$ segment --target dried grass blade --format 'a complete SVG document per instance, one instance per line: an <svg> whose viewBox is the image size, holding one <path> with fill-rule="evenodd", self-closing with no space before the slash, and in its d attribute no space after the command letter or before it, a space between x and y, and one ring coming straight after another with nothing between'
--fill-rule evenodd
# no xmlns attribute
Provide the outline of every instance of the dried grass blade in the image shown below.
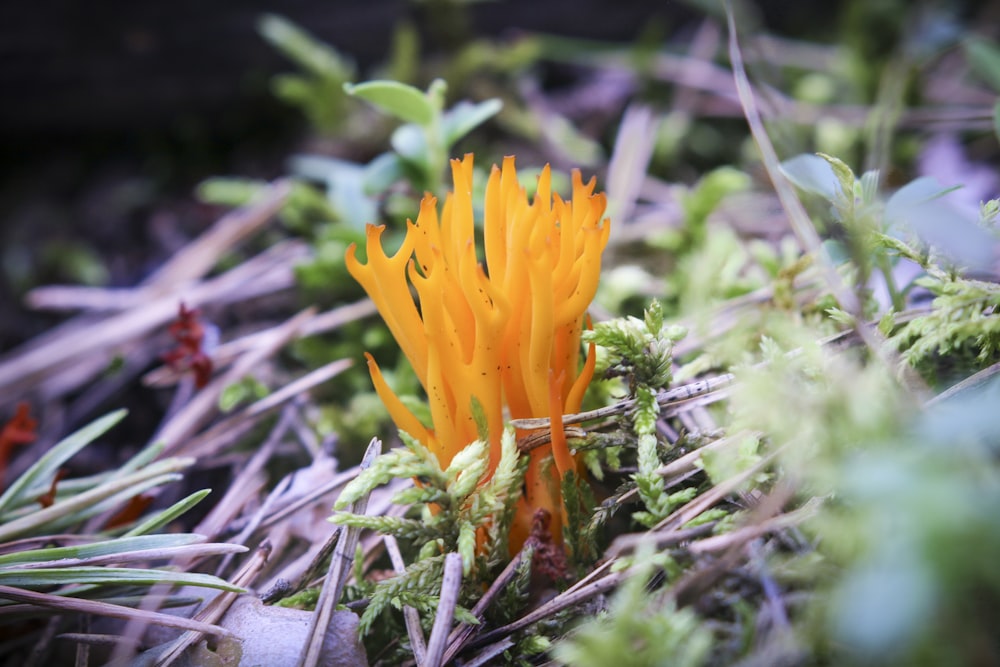
<svg viewBox="0 0 1000 667"><path fill-rule="evenodd" d="M489 605L514 577L526 554L529 547L525 547L511 560L490 586L470 612L480 621ZM449 637L448 646L444 656L442 664L447 665L452 661L475 631L477 627L462 623L454 629Z"/></svg>
<svg viewBox="0 0 1000 667"><path fill-rule="evenodd" d="M426 645L421 626L419 615L416 609L408 605L404 605L403 610L404 619L411 645L417 665L423 665L426 659ZM394 536L386 534L383 538L386 549L397 575L401 575L405 572L406 566L396 540Z"/></svg>
<svg viewBox="0 0 1000 667"><path fill-rule="evenodd" d="M214 625L185 618L157 612L139 610L98 601L67 597L25 590L0 584L0 598L53 609L61 613L68 611L129 620L137 620L147 624L153 624L193 631L216 636L230 636L229 631Z"/></svg>
<svg viewBox="0 0 1000 667"><path fill-rule="evenodd" d="M313 616L309 632L310 640L298 663L299 667L316 667L319 663L326 633L331 621L334 609L342 593L358 540L360 529L347 527L342 529L341 535L331 561L330 567ZM381 452L382 441L373 437L364 455L359 469L364 470L371 466ZM366 495L347 509L350 513L363 514L367 508L368 496Z"/></svg>
<svg viewBox="0 0 1000 667"><path fill-rule="evenodd" d="M443 664L442 660L453 621L459 593L462 581L462 556L457 553L448 553L445 558L443 577L437 612L428 643L426 660L421 667L439 667Z"/></svg>

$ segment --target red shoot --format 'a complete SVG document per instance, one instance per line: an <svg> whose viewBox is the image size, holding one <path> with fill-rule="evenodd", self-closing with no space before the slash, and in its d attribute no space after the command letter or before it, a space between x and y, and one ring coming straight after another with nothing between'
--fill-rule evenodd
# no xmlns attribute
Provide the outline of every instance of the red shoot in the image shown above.
<svg viewBox="0 0 1000 667"><path fill-rule="evenodd" d="M37 502L41 505L43 509L54 505L58 484L67 474L67 470L60 468L54 477L48 491L37 499Z"/></svg>
<svg viewBox="0 0 1000 667"><path fill-rule="evenodd" d="M564 548L554 540L550 530L551 516L549 512L543 508L539 508L533 515L532 530L526 542L534 546L534 553L532 561L532 568L534 572L547 578L554 583L569 578L568 564Z"/></svg>
<svg viewBox="0 0 1000 667"><path fill-rule="evenodd" d="M194 376L196 388L200 389L206 386L210 380L213 368L212 361L203 348L205 330L199 319L201 312L197 309L190 309L182 302L179 306L178 317L168 328L169 333L176 343L176 347L162 354L163 361L179 372L191 371Z"/></svg>
<svg viewBox="0 0 1000 667"><path fill-rule="evenodd" d="M0 431L0 482L2 482L8 463L13 451L14 447L28 444L34 441L37 437L36 431L37 421L30 416L30 409L27 403L18 403L14 417L7 422Z"/></svg>
<svg viewBox="0 0 1000 667"><path fill-rule="evenodd" d="M142 514L151 504L154 498L152 495L142 494L138 494L130 499L124 508L110 517L103 527L103 530L109 530L130 524L139 518Z"/></svg>

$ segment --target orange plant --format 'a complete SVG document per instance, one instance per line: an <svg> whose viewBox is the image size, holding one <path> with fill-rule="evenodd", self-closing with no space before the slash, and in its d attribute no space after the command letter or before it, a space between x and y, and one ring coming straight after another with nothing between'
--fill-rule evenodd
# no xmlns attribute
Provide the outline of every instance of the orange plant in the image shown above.
<svg viewBox="0 0 1000 667"><path fill-rule="evenodd" d="M505 157L502 168L493 167L485 191L483 229L484 266L477 260L473 206L473 155L451 162L454 190L447 195L439 215L436 197L424 195L416 222L407 221L407 233L400 249L389 257L380 243L384 227L369 225L366 231L367 263L357 261L354 244L347 250L346 265L352 276L366 289L417 375L428 397L433 428L426 427L408 410L388 386L372 356L366 354L373 383L396 425L428 447L445 467L456 453L478 437L476 414L481 408L489 436L492 473L500 457L500 439L506 418L551 417L551 444L531 450L525 492L511 530L511 547L518 548L531 532L534 513L541 508L552 516L552 534L561 535L562 513L560 479L577 465L566 442L560 416L577 411L593 374L595 355L592 345L581 365L581 336L586 310L596 292L603 252L610 230L609 220L601 218L607 205L604 193L594 194L595 178L584 184L578 170L572 173L572 195L567 201L551 191L550 167L543 168L532 201L518 182L513 157Z"/></svg>

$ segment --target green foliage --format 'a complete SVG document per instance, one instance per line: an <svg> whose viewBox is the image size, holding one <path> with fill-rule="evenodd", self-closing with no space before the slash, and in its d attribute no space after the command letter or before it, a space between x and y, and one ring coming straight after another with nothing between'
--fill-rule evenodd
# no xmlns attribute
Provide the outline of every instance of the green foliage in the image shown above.
<svg viewBox="0 0 1000 667"><path fill-rule="evenodd" d="M437 457L412 437L401 434L406 447L393 450L381 456L346 487L338 499L335 509L341 510L359 498L394 479L417 479L420 486L404 489L393 497L393 503L412 506L411 513L419 515L420 519L361 515L344 512L336 513L331 520L338 524L370 529L385 534L390 534L419 549L418 559L401 575L377 584L372 595L372 601L361 620L366 632L389 604L398 608L401 602L422 610L436 604L445 552L456 552L462 555L464 575L474 581L484 580L490 571L507 558L507 536L523 479L527 457L518 457L514 431L508 428L502 436L500 461L488 481L489 443L479 439L456 454L446 469L442 469ZM480 533L486 537L483 546L477 549L477 537Z"/></svg>
<svg viewBox="0 0 1000 667"><path fill-rule="evenodd" d="M686 335L686 330L678 325L665 326L663 310L660 304L654 300L646 311L644 321L631 316L597 323L593 330L583 332L583 341L592 342L605 349L610 363L605 370L606 377L626 377L633 392L641 386L657 389L667 386L671 382L672 353L674 344Z"/></svg>
<svg viewBox="0 0 1000 667"><path fill-rule="evenodd" d="M734 451L727 449L722 451L714 450L707 450L703 451L698 463L708 475L713 484L718 484L739 474L758 464L761 460L760 452L761 440L757 434L746 434L739 438L738 444ZM767 476L761 475L755 482L763 482Z"/></svg>
<svg viewBox="0 0 1000 667"><path fill-rule="evenodd" d="M252 375L247 375L241 379L226 386L220 394L218 404L221 412L230 412L241 404L252 402L266 397L269 393L268 387Z"/></svg>
<svg viewBox="0 0 1000 667"><path fill-rule="evenodd" d="M925 250L920 250L901 240L887 236L882 238L883 243L901 256L921 265L926 275L914 280L914 286L924 288L934 296L930 311L910 318L895 328L895 318L887 319L879 326L890 335L890 343L901 352L904 360L918 367L925 365L937 356L949 356L955 359L973 358L981 364L992 363L1000 352L1000 326L994 312L1000 304L1000 287L997 283L967 278L953 271L947 271L934 263L932 254ZM983 204L980 225L985 229L991 229L999 202L995 200Z"/></svg>
<svg viewBox="0 0 1000 667"><path fill-rule="evenodd" d="M307 32L287 19L274 15L266 15L261 19L258 28L262 36L303 70L303 74L286 74L276 76L271 84L275 95L287 103L299 107L317 130L330 134L342 125L347 109L340 87L354 76L354 64L331 47L317 40Z"/></svg>
<svg viewBox="0 0 1000 667"><path fill-rule="evenodd" d="M932 271L925 277L917 280L916 284L930 291L935 296L930 313L918 316L901 325L891 338L892 344L902 351L903 359L916 366L929 360L936 355L960 358L973 356L983 365L994 362L1000 353L1000 322L994 313L1000 304L1000 284L965 279L939 271Z"/></svg>
<svg viewBox="0 0 1000 667"><path fill-rule="evenodd" d="M404 605L412 607L423 615L433 616L436 612L444 566L444 556L440 555L423 559L409 566L404 574L386 580L375 586L365 610L360 619L359 630L362 635L368 634L377 620L390 608L401 610ZM466 609L460 607L456 609L456 618L466 623L477 624L477 619Z"/></svg>
<svg viewBox="0 0 1000 667"><path fill-rule="evenodd" d="M803 490L820 495L831 492L836 486L839 478L835 472L837 463L867 442L878 441L897 431L907 414L907 398L885 369L876 364L864 366L847 355L838 355L817 343L815 332L791 321L772 327L777 337L763 340L761 346L761 363L735 370L738 380L733 389L731 429L765 434L770 447L779 447L785 474L803 485Z"/></svg>
<svg viewBox="0 0 1000 667"><path fill-rule="evenodd" d="M563 543L571 563L579 569L589 566L597 560L598 554L596 531L597 526L591 519L596 504L591 487L571 470L563 478L561 484L561 495L566 513L566 519L562 530Z"/></svg>
<svg viewBox="0 0 1000 667"><path fill-rule="evenodd" d="M440 195L443 191L443 178L452 146L471 131L500 111L501 101L493 99L474 104L463 100L447 111L444 107L447 85L442 79L435 79L426 92L409 85L393 81L371 81L356 85L345 85L345 92L362 98L389 114L406 122L392 133L391 142L393 151L379 155L368 165L365 175L366 192L370 195L377 195L402 178L409 179L414 190L420 192L425 190Z"/></svg>
<svg viewBox="0 0 1000 667"><path fill-rule="evenodd" d="M611 361L604 375L626 377L635 400L631 415L632 427L636 440L638 470L633 477L646 510L634 513L633 518L644 525L651 526L667 516L674 508L693 497L695 489L686 489L667 495L664 480L656 473L662 464L656 430L659 408L656 398L656 392L670 383L673 360L673 345L686 335L686 330L678 325L665 326L663 309L655 299L646 311L643 321L630 316L596 324L594 330L584 332L584 340L596 344L605 349Z"/></svg>
<svg viewBox="0 0 1000 667"><path fill-rule="evenodd" d="M842 649L838 664L916 665L975 664L980 647L994 646L1000 585L994 559L1000 548L1000 532L995 517L1000 508L1000 474L995 463L1000 437L994 418L1000 385L994 381L933 406L907 427L867 443L866 450L843 459L837 464L838 501L810 528L825 537L822 553L845 574L829 582L829 591L812 608L822 620L821 632L828 632Z"/></svg>
<svg viewBox="0 0 1000 667"><path fill-rule="evenodd" d="M666 593L647 593L646 585L650 572L650 563L638 569L614 595L606 612L576 627L567 638L557 643L553 650L554 657L562 663L576 667L604 667L608 665L620 665L624 667L638 667L670 664L680 667L697 667L706 664L712 645L712 633L695 613L688 609L678 609Z"/></svg>

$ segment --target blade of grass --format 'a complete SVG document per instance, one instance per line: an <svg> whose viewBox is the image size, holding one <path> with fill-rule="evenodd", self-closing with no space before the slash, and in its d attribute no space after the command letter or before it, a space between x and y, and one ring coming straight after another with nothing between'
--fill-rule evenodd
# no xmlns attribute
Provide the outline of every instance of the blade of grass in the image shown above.
<svg viewBox="0 0 1000 667"><path fill-rule="evenodd" d="M319 664L324 639L336 605L340 598L359 537L360 529L345 526L342 531L326 577L310 626L310 639L297 664L301 667L315 667ZM371 439L360 466L361 471L369 468L381 452L383 443L377 437ZM364 514L368 504L368 494L348 506L347 511L358 514Z"/></svg>
<svg viewBox="0 0 1000 667"><path fill-rule="evenodd" d="M211 493L211 489L203 489L190 495L166 509L152 516L123 534L123 537L141 536L157 530L185 513Z"/></svg>
<svg viewBox="0 0 1000 667"><path fill-rule="evenodd" d="M168 546L156 548L125 551L83 558L51 560L32 563L22 565L20 569L24 571L39 568L59 568L83 566L94 566L110 564L117 564L138 561L168 560L178 558L191 559L238 553L243 553L249 549L242 545L219 543L209 543Z"/></svg>
<svg viewBox="0 0 1000 667"><path fill-rule="evenodd" d="M731 0L726 0L725 7L729 32L729 54L738 96L755 143L760 152L762 161L795 235L803 251L814 256L822 278L842 309L851 315L853 329L858 337L889 370L901 369L907 389L920 397L929 395L929 389L908 364L900 364L896 354L881 342L878 332L865 326L861 302L857 295L843 279L822 242L817 231L791 183L782 171L777 154L764 126L743 61Z"/></svg>

